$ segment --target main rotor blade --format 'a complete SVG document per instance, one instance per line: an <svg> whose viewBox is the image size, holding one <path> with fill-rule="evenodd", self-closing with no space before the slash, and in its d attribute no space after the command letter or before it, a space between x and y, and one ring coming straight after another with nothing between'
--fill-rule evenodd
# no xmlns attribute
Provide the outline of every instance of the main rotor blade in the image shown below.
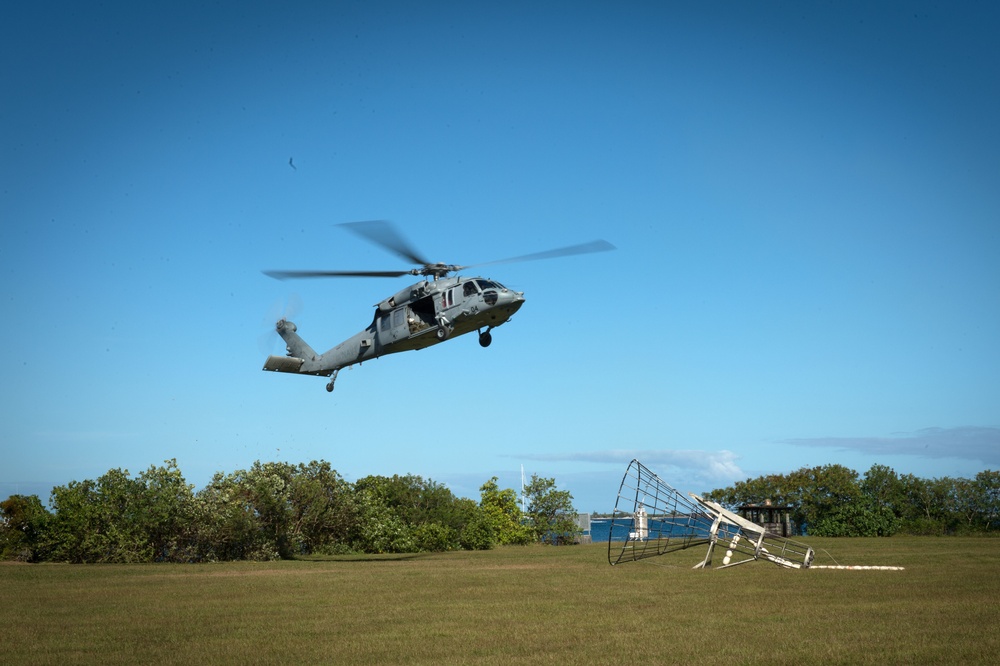
<svg viewBox="0 0 1000 666"><path fill-rule="evenodd" d="M420 265L426 265L430 262L418 254L407 242L392 223L386 220L374 220L370 221L364 221L343 223L339 225L369 241L381 246L408 261Z"/></svg>
<svg viewBox="0 0 1000 666"><path fill-rule="evenodd" d="M605 240L596 240L591 242L525 255L459 267L463 269L488 265L548 259L572 255L591 253L615 250L615 246Z"/></svg>
<svg viewBox="0 0 1000 666"><path fill-rule="evenodd" d="M280 280L306 278L331 277L379 277L390 278L403 276L412 273L407 271L304 271L295 270L291 271L262 271L265 275Z"/></svg>

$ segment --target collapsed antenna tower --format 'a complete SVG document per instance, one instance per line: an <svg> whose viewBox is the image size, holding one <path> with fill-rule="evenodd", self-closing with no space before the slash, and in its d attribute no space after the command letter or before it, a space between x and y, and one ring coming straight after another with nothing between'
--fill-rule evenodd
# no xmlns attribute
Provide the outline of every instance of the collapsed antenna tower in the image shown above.
<svg viewBox="0 0 1000 666"><path fill-rule="evenodd" d="M664 481L637 460L632 460L622 480L612 518L611 533L623 532L628 535L624 542L608 539L608 561L611 565L658 556L692 547L706 546L705 557L692 568L707 568L712 566L716 545L720 544L725 549L720 569L759 560L768 561L778 566L797 569L810 567L814 558L814 550L804 544L767 532L765 528L727 510L717 503L706 500L692 493L685 496Z"/></svg>

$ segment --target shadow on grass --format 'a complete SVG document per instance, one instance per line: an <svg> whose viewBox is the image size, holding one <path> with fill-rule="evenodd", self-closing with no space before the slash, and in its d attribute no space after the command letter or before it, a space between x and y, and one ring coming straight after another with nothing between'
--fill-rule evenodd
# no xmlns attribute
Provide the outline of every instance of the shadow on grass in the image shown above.
<svg viewBox="0 0 1000 666"><path fill-rule="evenodd" d="M295 561L306 562L392 562L419 559L434 555L434 553L424 552L422 553L367 554L323 555L312 555L295 557Z"/></svg>

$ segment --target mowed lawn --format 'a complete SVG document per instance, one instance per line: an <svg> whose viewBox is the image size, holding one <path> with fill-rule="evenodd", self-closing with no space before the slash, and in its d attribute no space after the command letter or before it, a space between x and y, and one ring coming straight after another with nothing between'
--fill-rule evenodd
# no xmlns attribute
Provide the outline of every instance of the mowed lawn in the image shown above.
<svg viewBox="0 0 1000 666"><path fill-rule="evenodd" d="M200 565L0 565L0 664L143 663L323 663L346 664L675 663L774 664L997 663L1000 659L1000 538L891 538L887 539L803 539L817 550L817 563L904 565L903 571L786 570L760 562L724 570L691 570L703 553L700 549L613 567L607 563L607 544L560 547L507 547L492 551Z"/></svg>

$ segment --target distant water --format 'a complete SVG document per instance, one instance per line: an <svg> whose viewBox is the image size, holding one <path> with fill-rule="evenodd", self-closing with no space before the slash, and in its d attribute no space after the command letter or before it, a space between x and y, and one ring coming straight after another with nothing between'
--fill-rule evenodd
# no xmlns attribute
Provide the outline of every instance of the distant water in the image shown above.
<svg viewBox="0 0 1000 666"><path fill-rule="evenodd" d="M623 541L627 540L629 531L632 529L630 524L624 524L620 521L612 527L612 519L608 518L592 518L590 524L590 532L592 541L597 542L613 540L616 541Z"/></svg>
<svg viewBox="0 0 1000 666"><path fill-rule="evenodd" d="M633 521L628 518L621 517L612 525L612 518L591 518L590 527L591 542L626 541L630 532L634 530ZM650 518L648 524L650 536L660 535L664 537L678 537L685 534L698 533L702 536L708 536L708 525L697 522L689 527L680 525L663 522Z"/></svg>

